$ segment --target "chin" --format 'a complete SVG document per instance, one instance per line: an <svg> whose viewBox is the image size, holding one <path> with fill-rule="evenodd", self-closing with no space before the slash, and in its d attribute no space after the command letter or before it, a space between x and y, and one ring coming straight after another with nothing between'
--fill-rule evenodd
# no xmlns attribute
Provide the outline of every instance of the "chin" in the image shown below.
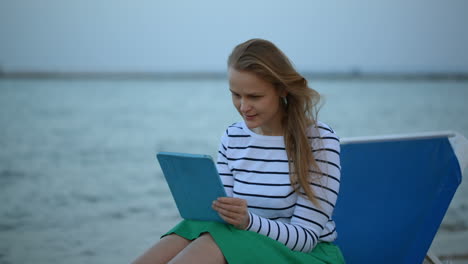
<svg viewBox="0 0 468 264"><path fill-rule="evenodd" d="M248 128L252 130L253 129L259 127L259 124L255 122L244 120L245 123Z"/></svg>

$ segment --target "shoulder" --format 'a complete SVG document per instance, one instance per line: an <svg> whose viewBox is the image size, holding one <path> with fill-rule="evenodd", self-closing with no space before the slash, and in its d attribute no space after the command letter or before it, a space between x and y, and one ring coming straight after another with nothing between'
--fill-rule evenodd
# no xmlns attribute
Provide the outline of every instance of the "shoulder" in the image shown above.
<svg viewBox="0 0 468 264"><path fill-rule="evenodd" d="M312 125L308 128L308 136L310 136L314 138L321 137L327 137L325 136L332 137L336 137L338 140L339 138L335 131L328 125L320 121L316 121L316 123Z"/></svg>
<svg viewBox="0 0 468 264"><path fill-rule="evenodd" d="M248 131L245 131L243 122L237 122L228 126L225 131L223 135L223 138L238 137L247 137L250 135L246 132Z"/></svg>
<svg viewBox="0 0 468 264"><path fill-rule="evenodd" d="M226 130L225 129L225 134L230 135L247 135L247 133L244 128L243 122L237 122L228 126Z"/></svg>
<svg viewBox="0 0 468 264"><path fill-rule="evenodd" d="M318 122L311 126L308 132L314 135L309 137L308 135L310 144L315 160L323 163L322 166L327 164L340 169L340 157L341 149L340 140L338 136L332 128L326 124L322 122ZM335 175L336 178L340 178L338 177Z"/></svg>

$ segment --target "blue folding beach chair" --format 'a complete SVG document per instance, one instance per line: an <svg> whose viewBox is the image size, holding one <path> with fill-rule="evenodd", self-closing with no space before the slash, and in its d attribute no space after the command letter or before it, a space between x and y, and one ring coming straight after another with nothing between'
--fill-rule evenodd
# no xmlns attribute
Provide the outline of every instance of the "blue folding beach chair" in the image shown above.
<svg viewBox="0 0 468 264"><path fill-rule="evenodd" d="M338 238L336 242L340 247L347 263L352 264L375 263L383 264L410 263L423 263L425 257L457 188L461 182L461 172L458 160L448 138L454 135L450 133L440 133L436 134L424 134L417 136L404 136L359 138L342 141L341 152L342 177L339 197L334 216L338 230Z"/></svg>

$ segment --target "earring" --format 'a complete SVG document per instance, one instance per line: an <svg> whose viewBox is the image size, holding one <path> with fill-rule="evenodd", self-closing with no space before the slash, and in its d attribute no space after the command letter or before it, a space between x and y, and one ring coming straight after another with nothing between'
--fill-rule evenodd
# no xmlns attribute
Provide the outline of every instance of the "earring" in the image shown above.
<svg viewBox="0 0 468 264"><path fill-rule="evenodd" d="M283 98L282 96L282 101L284 105L287 105L288 101L287 103L287 99L285 95Z"/></svg>

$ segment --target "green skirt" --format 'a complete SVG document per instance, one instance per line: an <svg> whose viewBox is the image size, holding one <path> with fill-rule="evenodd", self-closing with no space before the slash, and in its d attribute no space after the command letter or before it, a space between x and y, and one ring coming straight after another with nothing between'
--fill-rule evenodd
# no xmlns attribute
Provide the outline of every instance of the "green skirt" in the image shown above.
<svg viewBox="0 0 468 264"><path fill-rule="evenodd" d="M225 257L228 263L233 264L253 263L257 264L264 263L296 263L319 264L338 264L345 263L339 247L332 243L324 242L319 243L311 252L307 253L293 251L281 243L266 236L254 232L237 229L231 225L214 222L183 220L163 236L171 234L176 234L189 240L193 240L199 237L203 233L208 233L212 236Z"/></svg>

